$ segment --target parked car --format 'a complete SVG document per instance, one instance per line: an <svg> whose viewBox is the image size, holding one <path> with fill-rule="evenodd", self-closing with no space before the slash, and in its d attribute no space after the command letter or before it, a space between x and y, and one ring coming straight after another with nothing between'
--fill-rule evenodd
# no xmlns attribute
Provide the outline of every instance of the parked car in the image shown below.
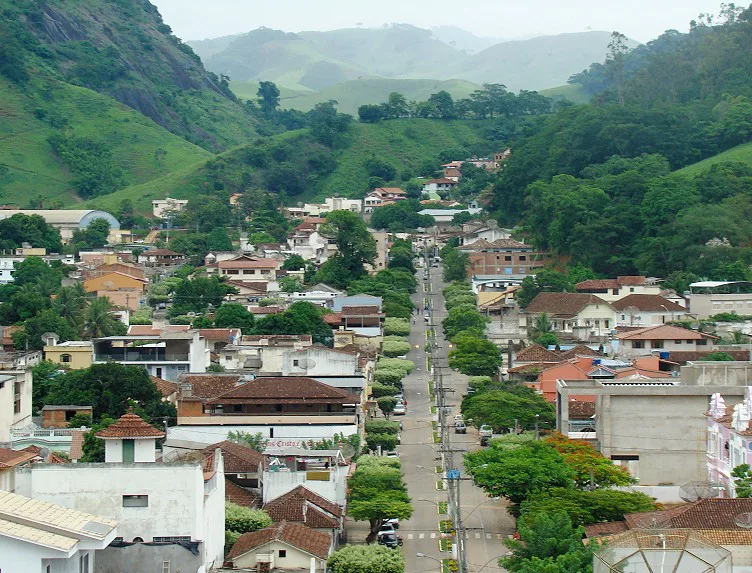
<svg viewBox="0 0 752 573"><path fill-rule="evenodd" d="M398 415L404 416L406 413L406 406L402 403L397 403L392 413L396 416L400 416Z"/></svg>
<svg viewBox="0 0 752 573"><path fill-rule="evenodd" d="M460 420L455 422L455 433L462 434L466 434L467 430L464 420Z"/></svg>
<svg viewBox="0 0 752 573"><path fill-rule="evenodd" d="M479 434L481 438L485 437L487 438L491 438L493 434L493 430L492 430L491 426L487 425L488 424L483 424L479 429Z"/></svg>
<svg viewBox="0 0 752 573"><path fill-rule="evenodd" d="M459 421L464 421L464 415L460 413L461 414L455 414L454 419L455 423Z"/></svg>
<svg viewBox="0 0 752 573"><path fill-rule="evenodd" d="M396 549L403 544L402 538L392 533L386 533L383 535L378 535L378 543L385 546L389 548Z"/></svg>

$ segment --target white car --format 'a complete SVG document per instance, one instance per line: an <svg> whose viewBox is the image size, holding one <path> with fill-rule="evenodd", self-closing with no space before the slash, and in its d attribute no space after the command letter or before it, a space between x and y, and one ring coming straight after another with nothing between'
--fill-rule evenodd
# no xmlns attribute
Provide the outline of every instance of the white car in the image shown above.
<svg viewBox="0 0 752 573"><path fill-rule="evenodd" d="M460 421L464 421L464 417L463 414L456 414L454 417L454 421L456 422Z"/></svg>
<svg viewBox="0 0 752 573"><path fill-rule="evenodd" d="M406 408L404 404L405 403L399 403L394 407L393 414L393 415L398 416L400 415L403 416L406 414Z"/></svg>

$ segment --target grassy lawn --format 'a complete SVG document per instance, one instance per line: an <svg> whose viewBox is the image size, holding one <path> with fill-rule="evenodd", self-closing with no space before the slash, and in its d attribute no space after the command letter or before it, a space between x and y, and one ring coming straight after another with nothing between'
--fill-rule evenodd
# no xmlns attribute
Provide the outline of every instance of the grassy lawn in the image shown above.
<svg viewBox="0 0 752 573"><path fill-rule="evenodd" d="M439 502L438 505L438 512L440 515L447 514L448 512L448 502Z"/></svg>
<svg viewBox="0 0 752 573"><path fill-rule="evenodd" d="M699 174L708 169L713 165L717 163L730 162L740 162L752 165L752 143L747 143L735 147L719 154L673 172L677 174L687 176L694 176Z"/></svg>

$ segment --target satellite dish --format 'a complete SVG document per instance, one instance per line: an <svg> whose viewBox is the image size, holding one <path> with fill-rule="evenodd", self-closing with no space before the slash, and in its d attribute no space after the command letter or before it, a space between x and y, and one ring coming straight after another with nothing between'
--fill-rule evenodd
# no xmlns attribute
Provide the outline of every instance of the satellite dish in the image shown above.
<svg viewBox="0 0 752 573"><path fill-rule="evenodd" d="M702 499L713 497L712 492L713 486L709 482L703 481L690 481L680 487L680 496L682 500L692 503Z"/></svg>
<svg viewBox="0 0 752 573"><path fill-rule="evenodd" d="M736 525L742 528L747 529L752 529L752 513L742 513L734 517L734 521Z"/></svg>
<svg viewBox="0 0 752 573"><path fill-rule="evenodd" d="M352 457L355 453L355 448L348 443L342 443L338 445L338 448L342 454L344 458Z"/></svg>

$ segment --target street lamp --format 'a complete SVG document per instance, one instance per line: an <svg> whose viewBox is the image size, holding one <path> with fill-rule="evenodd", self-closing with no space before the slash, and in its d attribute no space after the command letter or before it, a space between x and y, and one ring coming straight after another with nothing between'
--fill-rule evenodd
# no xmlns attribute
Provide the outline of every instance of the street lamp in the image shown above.
<svg viewBox="0 0 752 573"><path fill-rule="evenodd" d="M442 563L442 561L441 560L421 552L417 552L419 553L416 553L416 557L421 558L426 558Z"/></svg>

